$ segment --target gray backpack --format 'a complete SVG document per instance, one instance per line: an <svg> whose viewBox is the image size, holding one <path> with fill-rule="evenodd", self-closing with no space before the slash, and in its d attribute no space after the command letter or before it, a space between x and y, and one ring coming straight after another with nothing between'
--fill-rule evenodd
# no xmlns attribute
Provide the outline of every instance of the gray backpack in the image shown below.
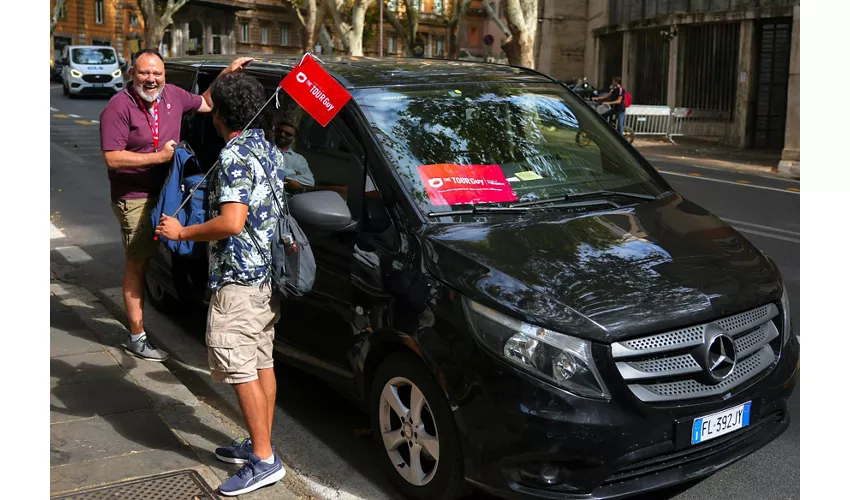
<svg viewBox="0 0 850 500"><path fill-rule="evenodd" d="M271 263L266 258L264 252L259 252L270 269L270 275L274 291L286 297L303 295L311 290L315 281L316 269L316 263L307 238L295 219L290 213L286 193L279 197L276 192L276 186L271 182L269 172L257 156L252 152L264 171L278 212L278 220L274 230L271 246ZM250 231L248 234L259 248L261 246Z"/></svg>

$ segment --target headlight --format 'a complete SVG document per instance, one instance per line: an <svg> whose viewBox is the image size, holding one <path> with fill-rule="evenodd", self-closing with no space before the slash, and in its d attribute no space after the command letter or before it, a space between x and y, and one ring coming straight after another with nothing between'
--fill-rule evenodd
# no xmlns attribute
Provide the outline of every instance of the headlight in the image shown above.
<svg viewBox="0 0 850 500"><path fill-rule="evenodd" d="M789 340L792 328L790 305L789 298L787 292L787 288L783 288L783 294L781 299L782 327L782 345L784 346L787 342Z"/></svg>
<svg viewBox="0 0 850 500"><path fill-rule="evenodd" d="M608 399L609 394L595 366L591 353L591 344L586 341L523 322L504 315L468 299L464 299L465 310L473 331L485 346L505 359L536 376L565 389L577 395L591 398Z"/></svg>
<svg viewBox="0 0 850 500"><path fill-rule="evenodd" d="M112 73L112 77L115 78L121 77L122 73L121 69L117 69L116 71Z"/></svg>
<svg viewBox="0 0 850 500"><path fill-rule="evenodd" d="M80 78L82 75L82 73L75 69L71 69L70 73L72 77L76 78Z"/></svg>

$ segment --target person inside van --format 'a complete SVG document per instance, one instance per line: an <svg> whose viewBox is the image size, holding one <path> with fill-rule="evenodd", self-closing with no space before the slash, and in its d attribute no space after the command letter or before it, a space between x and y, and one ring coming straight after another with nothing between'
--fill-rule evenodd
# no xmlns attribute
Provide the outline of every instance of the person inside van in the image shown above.
<svg viewBox="0 0 850 500"><path fill-rule="evenodd" d="M276 130L275 142L283 154L285 161L285 181L287 190L291 193L299 193L305 191L307 187L313 187L315 183L313 174L309 167L307 160L301 155L294 151L292 148L297 139L298 128L290 122L282 122L277 125Z"/></svg>

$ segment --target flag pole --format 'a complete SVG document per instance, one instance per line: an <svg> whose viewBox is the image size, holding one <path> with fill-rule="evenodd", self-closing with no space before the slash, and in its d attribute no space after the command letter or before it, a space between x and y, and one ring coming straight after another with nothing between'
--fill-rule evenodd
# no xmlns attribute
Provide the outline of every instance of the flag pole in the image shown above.
<svg viewBox="0 0 850 500"><path fill-rule="evenodd" d="M378 0L378 57L384 57L384 0Z"/></svg>

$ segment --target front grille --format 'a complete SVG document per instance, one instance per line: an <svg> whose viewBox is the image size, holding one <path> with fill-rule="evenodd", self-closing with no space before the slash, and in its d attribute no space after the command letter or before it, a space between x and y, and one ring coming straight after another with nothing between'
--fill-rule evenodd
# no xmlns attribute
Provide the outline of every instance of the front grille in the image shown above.
<svg viewBox="0 0 850 500"><path fill-rule="evenodd" d="M632 463L622 468L606 480L604 484L611 484L654 474L708 458L728 450L735 445L745 440L758 439L762 433L769 432L770 428L783 423L786 414L780 410L762 418L756 423L732 433L698 445L681 450L668 452Z"/></svg>
<svg viewBox="0 0 850 500"><path fill-rule="evenodd" d="M719 395L745 383L773 365L776 360L776 353L769 343L779 336L779 331L772 320L779 312L776 305L768 304L759 308L715 321L674 331L616 343L612 345L611 351L620 374L630 389L641 401L655 403L695 399ZM706 369L697 362L697 353L716 333L724 333L733 339L737 358L734 370L720 382L712 384L703 382Z"/></svg>
<svg viewBox="0 0 850 500"><path fill-rule="evenodd" d="M88 74L81 77L85 82L92 83L107 83L112 81L112 75L96 75Z"/></svg>

